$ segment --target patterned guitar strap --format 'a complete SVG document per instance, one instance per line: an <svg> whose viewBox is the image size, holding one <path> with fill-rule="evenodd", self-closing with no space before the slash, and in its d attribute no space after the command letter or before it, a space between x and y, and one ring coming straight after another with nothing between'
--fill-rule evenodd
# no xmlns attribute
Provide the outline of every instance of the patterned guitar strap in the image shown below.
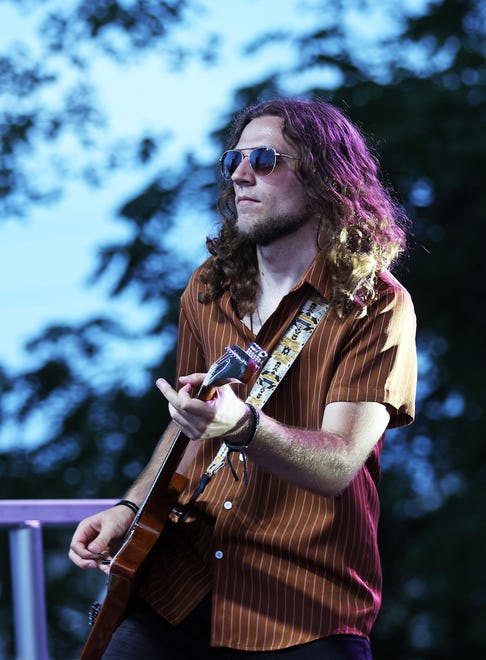
<svg viewBox="0 0 486 660"><path fill-rule="evenodd" d="M250 404L259 409L263 407L275 390L309 339L317 326L328 310L330 305L326 303L320 294L314 291L282 336L277 346L267 360L246 400ZM216 472L222 468L227 460L236 481L238 478L229 458L229 448L223 443L211 463L202 476L190 500L184 508L175 512L181 520L187 512L187 509L200 495ZM248 483L246 463L246 454L242 450L240 457L244 466L244 482Z"/></svg>

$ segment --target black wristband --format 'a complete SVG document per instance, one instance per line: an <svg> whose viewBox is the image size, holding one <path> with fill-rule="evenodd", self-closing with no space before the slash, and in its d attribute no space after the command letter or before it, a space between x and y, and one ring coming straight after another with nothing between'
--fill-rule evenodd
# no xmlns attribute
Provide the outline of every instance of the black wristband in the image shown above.
<svg viewBox="0 0 486 660"><path fill-rule="evenodd" d="M115 504L114 507L122 505L128 507L134 514L138 514L139 508L135 503L131 501L126 499L122 499Z"/></svg>
<svg viewBox="0 0 486 660"><path fill-rule="evenodd" d="M226 441L224 442L230 451L241 451L247 449L250 444L253 440L255 436L259 426L260 419L260 415L259 410L255 408L252 404L248 403L247 402L247 406L252 416L252 424L249 435L245 442L241 443L234 443Z"/></svg>

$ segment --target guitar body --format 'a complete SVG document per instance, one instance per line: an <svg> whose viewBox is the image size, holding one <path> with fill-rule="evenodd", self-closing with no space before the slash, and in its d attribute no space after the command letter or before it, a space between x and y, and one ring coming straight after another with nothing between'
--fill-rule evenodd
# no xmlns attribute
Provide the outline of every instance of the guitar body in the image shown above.
<svg viewBox="0 0 486 660"><path fill-rule="evenodd" d="M176 471L189 442L188 438L181 433L172 421L163 436L162 445L165 450L165 457L155 479L120 548L111 561L106 596L96 615L90 633L80 656L80 660L100 660L120 622L124 619L134 589L143 575L145 567L153 549L162 532L169 517L187 483L187 479ZM252 344L246 352L236 345L226 349L226 354L211 367L196 397L203 400L209 400L213 395L215 388L231 377L246 383L261 365L267 354L256 344Z"/></svg>
<svg viewBox="0 0 486 660"><path fill-rule="evenodd" d="M179 474L175 473L170 482L165 495L156 501L156 496L152 499L137 522L132 525L120 549L112 560L108 582L106 596L97 614L87 641L80 656L80 660L99 660L111 639L114 632L124 617L128 608L133 589L143 575L143 570L150 555L180 494L186 486L187 479Z"/></svg>

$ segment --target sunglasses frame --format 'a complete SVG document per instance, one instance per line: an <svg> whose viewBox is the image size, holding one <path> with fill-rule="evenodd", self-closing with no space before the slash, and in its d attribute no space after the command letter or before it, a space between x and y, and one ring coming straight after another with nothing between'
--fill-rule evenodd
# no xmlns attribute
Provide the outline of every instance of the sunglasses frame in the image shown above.
<svg viewBox="0 0 486 660"><path fill-rule="evenodd" d="M278 152L275 148L268 146L263 146L259 147L247 148L245 150L231 149L224 151L219 160L221 174L224 180L230 181L236 170L246 158L248 158L250 166L254 174L258 176L268 176L273 173L277 164L278 157L283 157L297 160L298 157L287 154ZM252 157L254 153L261 150L273 152L274 158L273 166L269 172L264 174L257 172L252 162ZM233 171L229 176L225 176L223 164L225 156L230 153L236 153L240 155L241 159L236 166ZM243 151L250 151L247 155ZM256 156L254 160L258 157Z"/></svg>

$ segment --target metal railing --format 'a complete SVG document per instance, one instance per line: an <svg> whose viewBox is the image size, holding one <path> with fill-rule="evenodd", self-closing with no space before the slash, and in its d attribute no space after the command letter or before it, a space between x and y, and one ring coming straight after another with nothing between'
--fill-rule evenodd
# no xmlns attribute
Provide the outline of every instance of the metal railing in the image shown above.
<svg viewBox="0 0 486 660"><path fill-rule="evenodd" d="M45 594L42 526L59 526L76 524L82 519L114 504L116 500L107 499L57 500L46 500L0 500L0 527L9 528L9 538L13 599L13 609L15 625L16 659L21 660L48 660L47 625Z"/></svg>

